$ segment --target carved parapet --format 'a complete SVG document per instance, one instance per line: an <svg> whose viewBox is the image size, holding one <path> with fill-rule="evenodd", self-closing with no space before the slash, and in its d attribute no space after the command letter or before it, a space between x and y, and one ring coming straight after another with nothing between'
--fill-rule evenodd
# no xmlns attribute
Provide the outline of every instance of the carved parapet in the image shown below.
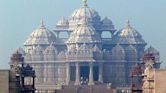
<svg viewBox="0 0 166 93"><path fill-rule="evenodd" d="M103 58L103 53L101 52L93 52L93 55L94 59L98 60L102 60Z"/></svg>
<svg viewBox="0 0 166 93"><path fill-rule="evenodd" d="M59 53L57 57L57 60L65 60L66 58L66 53L63 51Z"/></svg>
<svg viewBox="0 0 166 93"><path fill-rule="evenodd" d="M93 57L93 52L91 51L78 51L76 52L68 52L67 55L67 59L70 60L74 60L81 59L79 60L84 59L92 59Z"/></svg>

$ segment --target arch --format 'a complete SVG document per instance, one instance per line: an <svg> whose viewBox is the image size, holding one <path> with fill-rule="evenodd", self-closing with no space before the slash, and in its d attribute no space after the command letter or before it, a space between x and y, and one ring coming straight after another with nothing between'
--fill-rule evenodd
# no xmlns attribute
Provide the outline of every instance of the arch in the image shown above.
<svg viewBox="0 0 166 93"><path fill-rule="evenodd" d="M59 34L59 38L68 38L69 37L69 33L65 31L66 32L60 32Z"/></svg>
<svg viewBox="0 0 166 93"><path fill-rule="evenodd" d="M112 35L110 31L102 31L101 36L102 39L107 38L112 38Z"/></svg>

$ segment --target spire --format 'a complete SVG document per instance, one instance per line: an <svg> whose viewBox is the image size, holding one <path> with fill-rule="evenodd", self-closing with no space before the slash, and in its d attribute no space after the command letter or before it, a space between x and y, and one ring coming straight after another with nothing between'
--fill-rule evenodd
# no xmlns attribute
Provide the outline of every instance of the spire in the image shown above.
<svg viewBox="0 0 166 93"><path fill-rule="evenodd" d="M40 26L41 28L45 28L44 22L43 18L40 22Z"/></svg>
<svg viewBox="0 0 166 93"><path fill-rule="evenodd" d="M87 25L88 22L87 22L86 9L85 7L84 13L83 24L86 25Z"/></svg>
<svg viewBox="0 0 166 93"><path fill-rule="evenodd" d="M84 8L84 16L82 22L83 20L82 24L85 25L91 25L89 22L88 16L87 13L87 8ZM87 0L83 0L84 4L84 6L87 6Z"/></svg>
<svg viewBox="0 0 166 93"><path fill-rule="evenodd" d="M87 0L83 0L84 7L85 6L87 6Z"/></svg>
<svg viewBox="0 0 166 93"><path fill-rule="evenodd" d="M129 27L130 26L130 22L131 21L127 20L125 26L125 27Z"/></svg>
<svg viewBox="0 0 166 93"><path fill-rule="evenodd" d="M84 14L83 18L84 19L80 20L80 24L86 26L84 25L88 25L88 24L87 11L85 7L84 8L84 12L83 10ZM84 6L87 6L87 0L83 0L84 4Z"/></svg>

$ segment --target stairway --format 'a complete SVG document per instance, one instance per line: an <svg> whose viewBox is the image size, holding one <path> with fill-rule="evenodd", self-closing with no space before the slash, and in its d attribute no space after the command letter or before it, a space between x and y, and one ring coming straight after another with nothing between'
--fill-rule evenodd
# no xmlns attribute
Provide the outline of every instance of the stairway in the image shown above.
<svg viewBox="0 0 166 93"><path fill-rule="evenodd" d="M56 93L115 93L117 92L113 89L107 87L107 85L92 85L94 86L86 85L77 86L73 85L68 85L70 86L63 86L61 90L56 91Z"/></svg>

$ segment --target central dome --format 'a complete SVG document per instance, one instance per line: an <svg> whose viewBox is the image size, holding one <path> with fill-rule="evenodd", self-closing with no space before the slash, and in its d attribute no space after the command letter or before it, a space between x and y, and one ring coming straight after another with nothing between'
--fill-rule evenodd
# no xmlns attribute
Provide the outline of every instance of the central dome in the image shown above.
<svg viewBox="0 0 166 93"><path fill-rule="evenodd" d="M71 16L70 20L71 19L73 19L77 20L78 19L79 20L83 18L85 16L91 20L89 21L94 21L92 20L98 18L96 19L100 19L100 17L98 13L99 12L97 12L93 9L89 7L86 5L87 6L83 6L80 8L75 10ZM86 11L86 15L85 13Z"/></svg>
<svg viewBox="0 0 166 93"><path fill-rule="evenodd" d="M97 13L94 9L90 8L87 4L87 1L85 0L83 0L84 3L82 4L84 5L74 11L69 19L69 23L70 27L74 26L74 27L78 25L76 24L80 22L80 20L82 20L85 16L88 20L88 22L93 23L91 24L95 25L100 22L101 17L99 16L98 11Z"/></svg>

